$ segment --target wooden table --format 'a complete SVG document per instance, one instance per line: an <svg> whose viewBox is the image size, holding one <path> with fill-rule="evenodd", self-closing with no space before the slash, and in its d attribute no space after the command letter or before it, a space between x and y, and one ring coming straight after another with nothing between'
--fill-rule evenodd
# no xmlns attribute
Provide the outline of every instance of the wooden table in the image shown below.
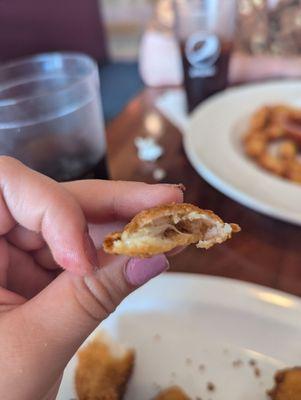
<svg viewBox="0 0 301 400"><path fill-rule="evenodd" d="M203 180L194 170L190 164L183 150L181 133L157 111L154 105L156 99L164 90L145 89L141 94L132 101L120 115L107 128L108 138L109 168L113 179L139 181L154 183L153 170L157 167L161 167L168 173L163 182L176 183L183 183L186 187L185 200L206 208L212 209L226 221L239 223L242 228L242 232L229 241L208 251L199 251L192 245L181 254L171 260L171 270L223 276L257 283L286 291L294 294L301 295L301 229L296 226L275 220L257 213L239 204L220 193ZM152 112L159 116L162 127L162 135L159 140L165 150L164 156L155 164L143 162L138 159L133 139L137 136L143 136L147 134L146 122Z"/></svg>

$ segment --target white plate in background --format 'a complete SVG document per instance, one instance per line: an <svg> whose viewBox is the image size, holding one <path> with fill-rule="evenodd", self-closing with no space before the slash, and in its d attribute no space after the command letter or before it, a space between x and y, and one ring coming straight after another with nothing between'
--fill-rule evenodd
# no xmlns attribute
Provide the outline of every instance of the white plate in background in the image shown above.
<svg viewBox="0 0 301 400"><path fill-rule="evenodd" d="M137 357L134 372L124 400L150 400L156 395L159 386L165 388L173 384L180 385L194 399L198 396L205 400L266 400L265 390L272 387L275 369L301 364L301 299L263 287L228 279L187 274L167 273L154 280L128 297L111 317L99 327L127 346L135 348ZM66 370L57 400L68 400L76 398L73 386L76 357L73 357ZM250 359L255 359L261 375L256 377L254 369L249 363ZM207 382L213 382L217 389L212 393L207 390ZM237 366L237 360L243 363Z"/></svg>
<svg viewBox="0 0 301 400"><path fill-rule="evenodd" d="M231 198L246 206L264 214L289 222L301 225L301 185L294 183L271 174L258 166L246 157L240 145L240 140L247 129L248 119L256 109L264 105L282 103L301 107L301 80L296 81L281 81L249 85L229 89L210 98L200 105L192 115L184 140L184 145L188 158L198 173L214 187Z"/></svg>

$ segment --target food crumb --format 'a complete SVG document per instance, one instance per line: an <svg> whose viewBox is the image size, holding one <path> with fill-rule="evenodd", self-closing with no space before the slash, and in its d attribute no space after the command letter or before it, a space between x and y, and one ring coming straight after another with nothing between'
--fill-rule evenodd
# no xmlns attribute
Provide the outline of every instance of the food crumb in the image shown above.
<svg viewBox="0 0 301 400"><path fill-rule="evenodd" d="M167 174L165 170L161 168L156 168L153 172L153 177L156 181L160 181L164 179L165 178Z"/></svg>
<svg viewBox="0 0 301 400"><path fill-rule="evenodd" d="M232 363L233 367L236 368L241 367L243 364L242 360L238 359L239 360L234 360Z"/></svg>
<svg viewBox="0 0 301 400"><path fill-rule="evenodd" d="M254 368L254 373L256 377L260 377L261 376L261 372L259 368L257 367Z"/></svg>
<svg viewBox="0 0 301 400"><path fill-rule="evenodd" d="M215 391L216 387L215 386L212 382L208 382L207 385L207 390L212 392Z"/></svg>
<svg viewBox="0 0 301 400"><path fill-rule="evenodd" d="M153 386L156 391L161 391L162 389L161 385L157 384L159 383L153 382Z"/></svg>
<svg viewBox="0 0 301 400"><path fill-rule="evenodd" d="M205 365L203 364L199 364L198 369L200 372L204 372L205 370Z"/></svg>
<svg viewBox="0 0 301 400"><path fill-rule="evenodd" d="M249 365L252 366L256 366L257 362L256 364L256 360L252 359L249 360Z"/></svg>
<svg viewBox="0 0 301 400"><path fill-rule="evenodd" d="M161 336L159 334L155 334L153 338L155 342L156 341L157 342L161 340Z"/></svg>
<svg viewBox="0 0 301 400"><path fill-rule="evenodd" d="M192 365L192 359L188 357L187 357L185 361L187 363L185 364L189 366Z"/></svg>

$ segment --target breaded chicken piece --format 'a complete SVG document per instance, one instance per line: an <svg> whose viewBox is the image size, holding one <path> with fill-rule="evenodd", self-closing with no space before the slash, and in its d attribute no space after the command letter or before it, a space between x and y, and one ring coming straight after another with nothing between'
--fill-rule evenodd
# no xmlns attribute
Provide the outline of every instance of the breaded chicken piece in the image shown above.
<svg viewBox="0 0 301 400"><path fill-rule="evenodd" d="M180 387L176 386L173 386L161 392L154 400L191 400L183 391Z"/></svg>
<svg viewBox="0 0 301 400"><path fill-rule="evenodd" d="M133 351L118 347L112 349L100 335L78 352L78 364L75 376L75 383L77 395L79 400L119 400L123 398L127 383L131 375L133 369L135 356Z"/></svg>
<svg viewBox="0 0 301 400"><path fill-rule="evenodd" d="M265 128L269 121L271 117L271 108L267 106L263 106L253 114L252 119L251 117L250 125L253 131L254 130L260 130Z"/></svg>
<svg viewBox="0 0 301 400"><path fill-rule="evenodd" d="M277 175L281 176L285 174L287 165L286 164L285 160L281 159L280 157L269 154L270 153L265 152L258 160L260 165L269 171L272 172Z"/></svg>
<svg viewBox="0 0 301 400"><path fill-rule="evenodd" d="M275 376L275 386L272 390L268 392L269 395L272 400L301 400L301 367L294 367L296 368L282 370L277 372Z"/></svg>
<svg viewBox="0 0 301 400"><path fill-rule="evenodd" d="M263 134L257 133L253 134L252 132L252 134L245 138L245 150L248 155L253 158L256 158L262 155L266 149L267 144L267 140Z"/></svg>
<svg viewBox="0 0 301 400"><path fill-rule="evenodd" d="M167 252L178 246L184 246L195 243L198 248L203 248L207 249L216 244L224 242L231 237L233 233L240 231L239 225L225 223L216 215L211 211L201 209L191 204L184 203L179 205L174 203L156 207L141 212L135 216L122 232L112 233L106 237L103 245L105 252L113 254L120 254L137 257L150 257L154 255Z"/></svg>

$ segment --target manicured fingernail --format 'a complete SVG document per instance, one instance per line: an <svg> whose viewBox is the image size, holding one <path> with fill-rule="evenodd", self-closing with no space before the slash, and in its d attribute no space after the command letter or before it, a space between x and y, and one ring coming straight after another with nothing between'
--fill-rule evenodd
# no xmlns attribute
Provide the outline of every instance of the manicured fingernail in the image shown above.
<svg viewBox="0 0 301 400"><path fill-rule="evenodd" d="M173 185L182 191L184 193L186 190L186 186L185 188L184 184L180 183L175 185Z"/></svg>
<svg viewBox="0 0 301 400"><path fill-rule="evenodd" d="M125 271L126 278L129 283L134 286L138 286L142 285L158 275L165 271L169 268L169 263L167 259L164 255L158 255L151 258L142 259L134 258L129 260L126 266Z"/></svg>
<svg viewBox="0 0 301 400"><path fill-rule="evenodd" d="M180 190L184 193L186 191L186 187L181 183L177 184L173 184L167 183L162 185L166 185L174 188L176 188Z"/></svg>
<svg viewBox="0 0 301 400"><path fill-rule="evenodd" d="M93 268L93 269L98 267L99 265L99 263L97 251L92 239L87 231L84 234L84 245L85 253L87 257L89 262Z"/></svg>

